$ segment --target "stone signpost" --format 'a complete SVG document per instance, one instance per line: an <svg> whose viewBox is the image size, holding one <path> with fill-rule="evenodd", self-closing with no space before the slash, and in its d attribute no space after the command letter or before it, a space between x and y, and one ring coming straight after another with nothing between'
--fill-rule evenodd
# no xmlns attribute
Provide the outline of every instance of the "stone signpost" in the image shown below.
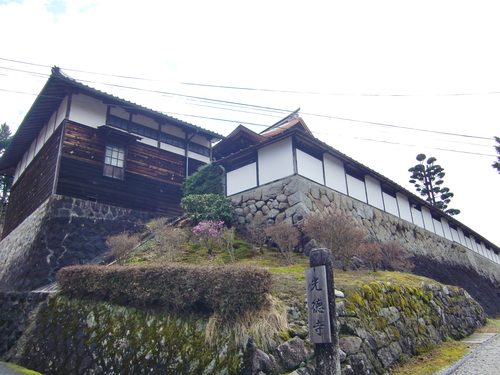
<svg viewBox="0 0 500 375"><path fill-rule="evenodd" d="M338 328L336 316L335 293L333 275L333 258L330 250L322 248L311 251L310 256L310 268L306 272L307 295L309 322L309 339L311 343L315 345L316 367L316 375L322 375L327 374L340 375L339 345L338 336Z"/></svg>

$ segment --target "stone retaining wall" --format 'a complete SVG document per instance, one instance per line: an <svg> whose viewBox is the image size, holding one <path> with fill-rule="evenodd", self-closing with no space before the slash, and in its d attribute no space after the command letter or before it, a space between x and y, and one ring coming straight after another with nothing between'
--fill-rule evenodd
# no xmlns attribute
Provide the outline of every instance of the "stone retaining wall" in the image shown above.
<svg viewBox="0 0 500 375"><path fill-rule="evenodd" d="M105 242L108 236L127 231L134 233L144 228L144 223L154 218L153 214L55 195L51 197L10 234L0 242L0 291L30 291L54 282L58 270L65 266L100 261L105 257L108 250Z"/></svg>
<svg viewBox="0 0 500 375"><path fill-rule="evenodd" d="M253 336L244 347L232 345L232 335L226 331L215 339L215 345L209 346L204 339L208 318L178 317L157 309L135 309L103 302L65 298L55 295L39 305L32 324L8 355L0 358L46 374L191 374L228 374L269 375L273 374L314 375L315 356L308 341L307 317L302 315L297 305L288 307L289 330L275 337L274 343L268 349L258 346L262 339ZM339 322L342 375L386 374L389 368L427 350L432 346L449 338L460 339L469 335L486 321L483 310L468 294L459 288L426 283L420 287L403 286L396 283L373 283L346 293L346 298L337 299Z"/></svg>
<svg viewBox="0 0 500 375"><path fill-rule="evenodd" d="M414 254L415 272L447 284L457 285L467 290L483 307L490 316L500 313L500 266L489 259L463 246L367 204L325 187L299 176L294 176L229 197L233 202L237 216L236 222L241 225L252 223L262 223L270 225L283 222L299 224L311 213L324 212L332 214L341 214L352 217L357 224L375 238L381 241L398 240L407 244L409 250Z"/></svg>

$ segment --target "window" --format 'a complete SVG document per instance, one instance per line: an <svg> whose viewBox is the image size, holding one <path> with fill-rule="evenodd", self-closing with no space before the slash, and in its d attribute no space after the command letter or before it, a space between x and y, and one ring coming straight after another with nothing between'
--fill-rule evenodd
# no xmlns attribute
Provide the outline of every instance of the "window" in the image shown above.
<svg viewBox="0 0 500 375"><path fill-rule="evenodd" d="M119 143L111 141L107 141L105 155L104 176L124 180L125 160L125 146Z"/></svg>

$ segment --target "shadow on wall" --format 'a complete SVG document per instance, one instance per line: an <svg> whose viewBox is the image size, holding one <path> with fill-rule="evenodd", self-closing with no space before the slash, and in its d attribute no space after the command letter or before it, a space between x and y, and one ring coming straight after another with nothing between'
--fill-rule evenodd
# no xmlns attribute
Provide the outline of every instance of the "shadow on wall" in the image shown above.
<svg viewBox="0 0 500 375"><path fill-rule="evenodd" d="M431 278L441 283L445 284L458 286L466 290L483 308L488 317L496 317L500 315L500 290L499 285L495 285L490 279L481 275L474 268L463 265L452 264L445 262L439 263L425 256L418 255L411 259L415 264L412 273Z"/></svg>

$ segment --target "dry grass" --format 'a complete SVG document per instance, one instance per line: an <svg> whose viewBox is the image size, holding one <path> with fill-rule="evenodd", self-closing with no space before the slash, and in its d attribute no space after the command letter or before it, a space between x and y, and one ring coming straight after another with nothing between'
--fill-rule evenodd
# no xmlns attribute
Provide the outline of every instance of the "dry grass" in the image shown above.
<svg viewBox="0 0 500 375"><path fill-rule="evenodd" d="M208 345L215 346L217 337L224 337L233 342L234 345L242 347L246 344L250 336L258 339L260 344L264 350L271 349L275 343L276 336L281 332L287 330L288 326L286 308L284 303L269 295L268 300L264 307L256 311L248 312L241 315L234 321L229 323L217 314L214 314L210 317L205 330L205 339Z"/></svg>

